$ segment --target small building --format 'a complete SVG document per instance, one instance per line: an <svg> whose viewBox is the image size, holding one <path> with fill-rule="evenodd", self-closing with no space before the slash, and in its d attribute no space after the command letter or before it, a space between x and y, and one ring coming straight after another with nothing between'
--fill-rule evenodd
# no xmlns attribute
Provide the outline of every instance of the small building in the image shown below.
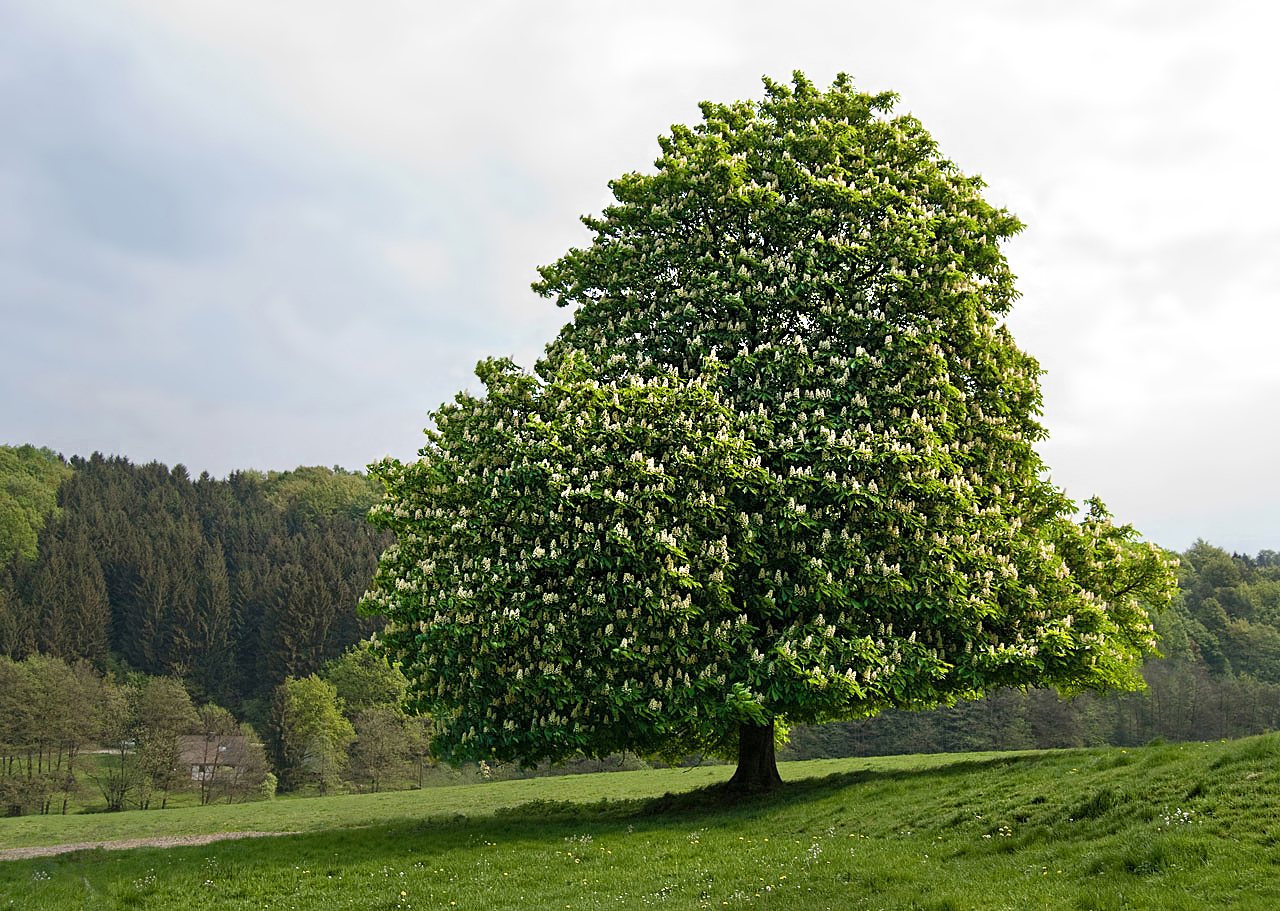
<svg viewBox="0 0 1280 911"><path fill-rule="evenodd" d="M231 770L249 764L251 744L243 734L221 735L186 735L179 738L179 768L190 768L190 781L200 783L212 782L221 769Z"/></svg>

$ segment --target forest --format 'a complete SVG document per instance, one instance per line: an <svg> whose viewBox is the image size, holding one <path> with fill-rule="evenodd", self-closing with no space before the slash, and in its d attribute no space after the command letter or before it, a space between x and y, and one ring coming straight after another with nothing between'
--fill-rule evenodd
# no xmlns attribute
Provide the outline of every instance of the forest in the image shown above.
<svg viewBox="0 0 1280 911"><path fill-rule="evenodd" d="M365 475L311 466L281 473L235 472L224 480L190 477L184 466L134 465L125 458L96 455L64 461L53 452L27 447L0 447L0 654L20 659L33 654L87 662L99 671L129 671L181 679L197 700L212 700L250 718L261 718L274 689L288 677L306 676L382 626L376 619L358 617L354 609L389 538L364 521L381 492Z"/></svg>
<svg viewBox="0 0 1280 911"><path fill-rule="evenodd" d="M404 679L371 661L360 645L383 624L354 610L390 537L365 520L382 493L377 481L359 472L308 466L285 472L238 471L223 479L115 456L72 457L28 445L0 449L0 777L51 769L37 801L19 805L19 811L58 811L65 774L90 746L116 748L131 805L162 805L182 736L196 731L262 745L263 757L242 764L254 774L218 793L230 800L257 796L270 769L283 789L371 788L421 783L429 719L406 719L395 706ZM1155 619L1163 657L1145 663L1146 689L1137 693L1085 694L1067 700L1048 690L1000 690L980 700L922 712L887 711L870 718L814 727L794 726L782 758L1049 747L1229 738L1280 728L1280 554L1239 555L1199 541L1180 556L1178 598ZM91 706L96 729L67 705ZM516 769L496 768L492 775L519 775ZM36 737L37 717L49 721Z"/></svg>

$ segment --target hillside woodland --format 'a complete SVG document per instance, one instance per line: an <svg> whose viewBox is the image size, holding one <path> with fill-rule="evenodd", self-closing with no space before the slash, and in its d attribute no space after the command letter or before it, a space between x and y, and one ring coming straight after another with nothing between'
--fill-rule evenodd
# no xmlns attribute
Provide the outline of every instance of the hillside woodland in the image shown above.
<svg viewBox="0 0 1280 911"><path fill-rule="evenodd" d="M266 474L245 470L218 481L205 474L192 480L184 466L135 465L123 458L98 455L65 463L48 450L0 448L0 541L7 546L0 571L0 654L19 659L37 653L70 661L83 660L101 672L113 669L181 679L195 697L253 713L252 703L265 704L285 677L307 676L381 626L376 618L359 618L354 609L389 538L365 522L365 514L381 494L376 484L362 474L316 467Z"/></svg>
<svg viewBox="0 0 1280 911"><path fill-rule="evenodd" d="M270 770L282 789L378 788L423 782L428 720L405 718L397 707L404 678L370 659L359 643L383 626L380 618L359 616L355 609L390 538L364 519L382 493L376 481L361 473L314 466L282 472L239 471L223 479L101 454L68 460L46 448L0 446L0 780L8 782L3 802L10 812L59 811L83 787L102 794L106 805L164 806L185 736L237 737L261 750L261 760L243 761L244 776L209 788L183 780L206 798L246 799L264 793ZM887 711L870 718L812 727L794 725L783 758L1144 743L1150 741L1230 738L1280 728L1280 554L1266 550L1254 556L1230 554L1201 540L1179 557L1179 596L1156 620L1163 657L1146 662L1144 692L1062 698L1049 690L1001 690L984 699L923 712ZM96 781L83 772L89 749L108 750L92 763ZM104 771L103 756L114 756L119 772ZM516 769L494 768L487 774L519 775ZM108 792L114 773L124 793Z"/></svg>

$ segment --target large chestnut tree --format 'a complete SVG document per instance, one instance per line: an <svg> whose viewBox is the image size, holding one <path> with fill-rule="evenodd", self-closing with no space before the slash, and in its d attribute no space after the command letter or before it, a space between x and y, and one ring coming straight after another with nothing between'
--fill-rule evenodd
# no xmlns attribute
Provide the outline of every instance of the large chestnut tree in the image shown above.
<svg viewBox="0 0 1280 911"><path fill-rule="evenodd" d="M1162 606L1175 587L1169 560L1091 500L1086 516L1051 482L1033 444L1041 440L1039 369L1000 322L1017 295L1000 243L1022 228L1016 217L983 201L981 183L944 158L918 120L891 113L896 96L860 94L844 75L823 92L798 73L790 86L766 81L763 101L702 105L703 122L665 135L654 172L627 174L611 184L616 203L585 221L593 242L542 268L534 289L574 314L530 375L507 361L484 361L477 370L486 390L441 407L417 462L371 465L387 491L371 518L399 538L384 555L363 607L390 619L378 646L408 676L410 707L435 718L435 748L445 759L555 760L627 749L665 758L707 751L739 760L734 786L764 790L779 782L773 751L778 722L814 723L954 702L1006 686L1054 686L1064 691L1136 686L1136 663L1155 645L1147 608Z"/></svg>

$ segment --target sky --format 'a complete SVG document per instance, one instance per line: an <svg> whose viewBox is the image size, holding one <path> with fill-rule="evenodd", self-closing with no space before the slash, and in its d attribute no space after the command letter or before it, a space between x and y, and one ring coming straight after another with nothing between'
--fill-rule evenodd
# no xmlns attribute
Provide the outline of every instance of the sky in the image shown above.
<svg viewBox="0 0 1280 911"><path fill-rule="evenodd" d="M1023 296L1007 319L1019 345L1041 362L1047 441L1038 446L1056 484L1078 501L1096 494L1151 541L1181 551L1200 538L1237 553L1280 548L1280 306L1280 172L1272 165L1280 133L1280 61L1273 49L1280 9L1251 0L1064 0L681 2L361 0L0 0L0 443L45 445L68 456L98 451L223 476L238 469L281 470L317 464L360 469L386 455L412 459L433 409L469 387L479 358L509 355L528 368L569 316L528 289L539 267L590 241L578 218L609 204L608 180L653 165L659 135L699 119L697 102L760 99L762 76L784 81L797 69L823 88L845 71L862 91L894 91L963 171L984 177L988 202L1011 209L1028 227L1005 248Z"/></svg>

